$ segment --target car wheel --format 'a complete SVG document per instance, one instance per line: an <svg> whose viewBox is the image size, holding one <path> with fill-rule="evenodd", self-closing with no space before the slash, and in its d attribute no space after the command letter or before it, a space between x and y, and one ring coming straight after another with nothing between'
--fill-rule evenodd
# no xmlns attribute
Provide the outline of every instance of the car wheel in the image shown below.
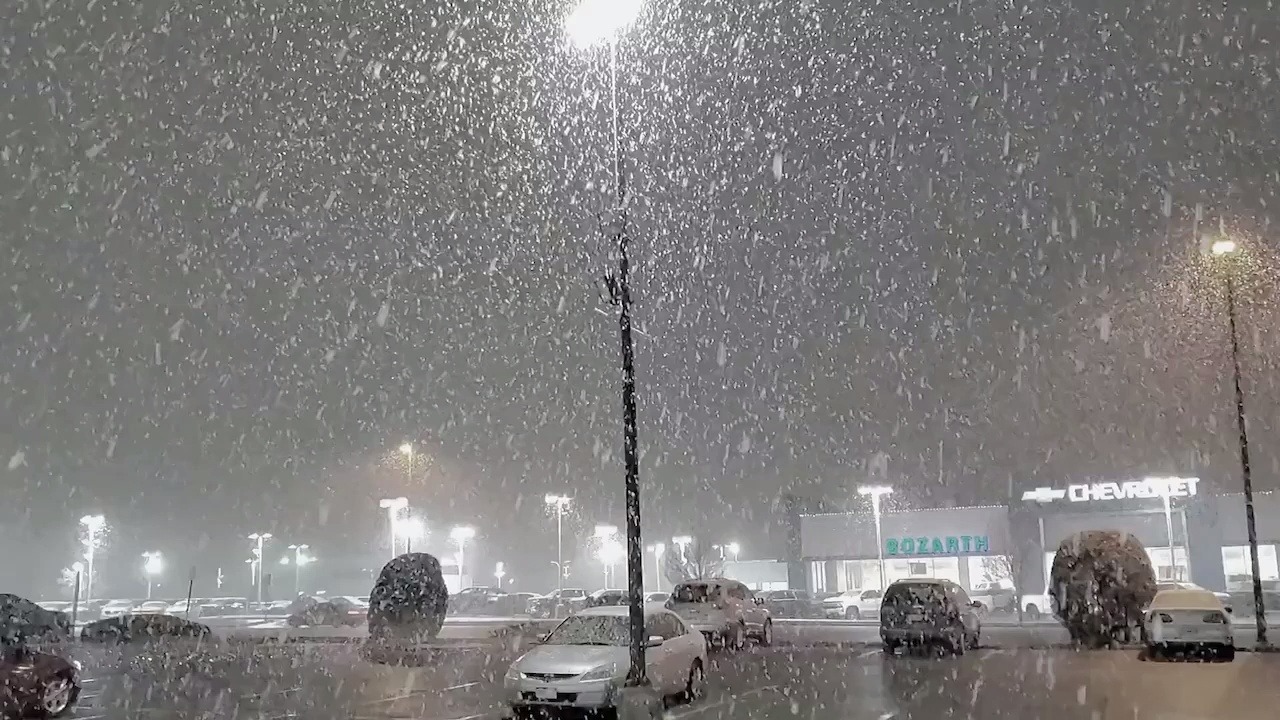
<svg viewBox="0 0 1280 720"><path fill-rule="evenodd" d="M859 608L855 606L851 606L845 610L845 618L848 620L859 620L861 616Z"/></svg>
<svg viewBox="0 0 1280 720"><path fill-rule="evenodd" d="M1217 654L1219 659L1225 662L1231 662L1235 660L1236 649L1233 644L1230 646L1224 646L1219 649Z"/></svg>
<svg viewBox="0 0 1280 720"><path fill-rule="evenodd" d="M1025 615L1027 619L1034 620L1040 619L1041 615L1040 609L1033 603L1027 605L1025 609Z"/></svg>
<svg viewBox="0 0 1280 720"><path fill-rule="evenodd" d="M727 649L736 652L742 650L745 646L747 633L744 625L740 623L734 626L727 640Z"/></svg>
<svg viewBox="0 0 1280 720"><path fill-rule="evenodd" d="M759 637L758 644L762 646L771 646L773 643L773 628L771 620L766 620L761 633Z"/></svg>
<svg viewBox="0 0 1280 720"><path fill-rule="evenodd" d="M969 649L978 649L980 645L980 634L981 630L980 626L968 640L969 644Z"/></svg>
<svg viewBox="0 0 1280 720"><path fill-rule="evenodd" d="M883 653L890 656L894 655L896 650L898 646L897 643L889 641L884 641L882 644L882 649Z"/></svg>
<svg viewBox="0 0 1280 720"><path fill-rule="evenodd" d="M53 718L63 715L71 706L75 698L76 690L74 682L68 677L63 675L52 677L42 690L37 713L40 717Z"/></svg>
<svg viewBox="0 0 1280 720"><path fill-rule="evenodd" d="M695 660L691 666L689 671L689 675L684 695L682 699L686 702L692 703L702 698L705 692L706 679L701 660Z"/></svg>
<svg viewBox="0 0 1280 720"><path fill-rule="evenodd" d="M957 656L964 655L968 645L967 635L962 629L949 638L947 642L952 653Z"/></svg>

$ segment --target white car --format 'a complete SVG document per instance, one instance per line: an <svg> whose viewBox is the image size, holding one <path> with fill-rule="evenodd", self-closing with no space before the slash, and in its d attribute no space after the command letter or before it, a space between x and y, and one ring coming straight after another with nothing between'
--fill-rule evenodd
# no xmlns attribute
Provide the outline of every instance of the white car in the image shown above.
<svg viewBox="0 0 1280 720"><path fill-rule="evenodd" d="M685 623L703 634L709 646L721 646L736 650L744 646L748 638L754 638L762 645L772 645L773 633L771 613L764 605L763 599L755 597L753 592L741 582L723 578L713 578L684 581L676 585L664 606L679 615Z"/></svg>
<svg viewBox="0 0 1280 720"><path fill-rule="evenodd" d="M131 600L121 600L118 599L109 601L100 609L99 618L104 619L116 617L130 613L135 606L135 602Z"/></svg>
<svg viewBox="0 0 1280 720"><path fill-rule="evenodd" d="M616 709L619 690L623 687L629 668L629 608L625 606L603 606L585 609L563 621L536 646L512 663L504 678L504 693L512 714L518 717L545 714L563 710L588 711ZM655 691L666 697L676 697L690 701L699 698L705 690L706 644L701 634L684 623L680 617L659 605L645 605L645 622L648 639L645 653L647 676Z"/></svg>
<svg viewBox="0 0 1280 720"><path fill-rule="evenodd" d="M164 612L166 614L186 618L184 619L195 620L201 617L203 608L201 607L205 601L201 599L192 599L188 610L188 603L185 599L174 603L167 608Z"/></svg>
<svg viewBox="0 0 1280 720"><path fill-rule="evenodd" d="M1235 653L1234 639L1230 615L1220 600L1211 592L1201 589L1171 589L1159 591L1146 612L1144 622L1147 650L1151 656L1158 657L1167 651L1176 649L1197 650L1209 650L1224 660L1233 660Z"/></svg>
<svg viewBox="0 0 1280 720"><path fill-rule="evenodd" d="M824 615L829 618L839 618L851 620L856 620L864 618L874 619L878 617L883 596L881 591L877 589L869 590L860 590L852 589L832 597L825 599L822 604Z"/></svg>
<svg viewBox="0 0 1280 720"><path fill-rule="evenodd" d="M161 600L159 601L147 601L142 603L132 610L132 614L163 614L171 603Z"/></svg>

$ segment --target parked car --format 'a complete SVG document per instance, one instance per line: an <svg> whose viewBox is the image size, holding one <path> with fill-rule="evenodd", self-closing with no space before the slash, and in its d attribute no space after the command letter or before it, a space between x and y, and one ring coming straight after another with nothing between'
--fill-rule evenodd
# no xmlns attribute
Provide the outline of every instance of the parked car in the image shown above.
<svg viewBox="0 0 1280 720"><path fill-rule="evenodd" d="M311 598L312 602L305 604L287 617L287 624L292 627L315 626L358 626L366 622L368 609L355 604L348 598L339 596L323 601Z"/></svg>
<svg viewBox="0 0 1280 720"><path fill-rule="evenodd" d="M504 676L504 687L507 701L516 717L560 711L606 711L612 709L629 667L629 626L628 607L603 606L585 609L561 622L541 643L515 661ZM646 670L654 689L663 696L694 700L704 694L707 660L706 644L700 632L687 625L679 616L659 606L646 605L645 622L648 639Z"/></svg>
<svg viewBox="0 0 1280 720"><path fill-rule="evenodd" d="M133 610L132 614L152 614L163 613L170 604L168 601L158 600L146 601L140 604Z"/></svg>
<svg viewBox="0 0 1280 720"><path fill-rule="evenodd" d="M136 604L136 601L125 599L111 599L99 610L99 618L103 619L123 615L131 612Z"/></svg>
<svg viewBox="0 0 1280 720"><path fill-rule="evenodd" d="M462 589L459 593L450 596L448 600L448 612L452 615L496 615L499 607L499 598L507 595L506 591L489 587L479 586Z"/></svg>
<svg viewBox="0 0 1280 720"><path fill-rule="evenodd" d="M1053 611L1052 598L1047 592L1041 592L1039 593L1024 594L1020 597L1019 602L1023 608L1024 618L1028 620L1038 620L1046 616L1052 615Z"/></svg>
<svg viewBox="0 0 1280 720"><path fill-rule="evenodd" d="M741 582L723 578L682 581L673 590L666 607L679 615L685 623L703 633L709 645L740 649L748 638L755 638L762 645L772 644L773 636L772 618L762 599L756 598L751 590Z"/></svg>
<svg viewBox="0 0 1280 720"><path fill-rule="evenodd" d="M1228 661L1234 659L1235 649L1230 613L1215 594L1201 588L1179 589L1160 590L1146 611L1144 620L1145 640L1148 653L1156 658L1172 650L1199 651L1207 650Z"/></svg>
<svg viewBox="0 0 1280 720"><path fill-rule="evenodd" d="M823 607L808 591L796 590L774 590L760 592L757 597L762 598L772 617L779 618L814 618L823 616Z"/></svg>
<svg viewBox="0 0 1280 720"><path fill-rule="evenodd" d="M72 630L71 618L67 613L48 610L25 598L10 594L0 594L0 641L23 642L30 640L58 640L70 637Z"/></svg>
<svg viewBox="0 0 1280 720"><path fill-rule="evenodd" d="M928 647L943 646L955 654L963 654L966 649L977 647L981 635L980 604L971 600L963 588L950 580L915 578L894 582L886 589L880 611L880 633L885 653L891 654L901 646Z"/></svg>
<svg viewBox="0 0 1280 720"><path fill-rule="evenodd" d="M864 618L875 618L879 613L883 591L876 589L860 590L852 589L824 600L822 604L825 616L829 618L841 618L851 620L858 620Z"/></svg>
<svg viewBox="0 0 1280 720"><path fill-rule="evenodd" d="M146 642L167 638L177 638L201 640L209 640L213 638L212 630L208 626L182 618L165 614L147 614L145 615L123 615L96 621L85 626L81 632L81 640L85 642L110 643L123 643Z"/></svg>
<svg viewBox="0 0 1280 720"><path fill-rule="evenodd" d="M657 591L655 592L650 592L645 595L645 602L650 602L662 604L666 602L670 597L670 593L666 592Z"/></svg>
<svg viewBox="0 0 1280 720"><path fill-rule="evenodd" d="M164 614L175 616L180 616L189 619L197 619L201 617L205 614L205 599L192 598L189 604L185 598L170 605L164 612Z"/></svg>
<svg viewBox="0 0 1280 720"><path fill-rule="evenodd" d="M1000 612L1017 613L1017 596L1013 588L1000 582L982 582L974 585L972 591L968 593L972 601L981 603L985 610L989 612Z"/></svg>
<svg viewBox="0 0 1280 720"><path fill-rule="evenodd" d="M527 613L534 618L546 618L567 615L585 606L587 595L584 589L578 588L566 588L553 591L545 595L535 598L528 603Z"/></svg>
<svg viewBox="0 0 1280 720"><path fill-rule="evenodd" d="M34 716L55 718L63 715L74 706L80 692L79 667L77 663L52 653L37 651L22 644L6 644L0 652L0 717L27 717Z"/></svg>
<svg viewBox="0 0 1280 720"><path fill-rule="evenodd" d="M619 606L628 604L629 600L627 591L614 589L602 589L594 592L586 598L585 607Z"/></svg>

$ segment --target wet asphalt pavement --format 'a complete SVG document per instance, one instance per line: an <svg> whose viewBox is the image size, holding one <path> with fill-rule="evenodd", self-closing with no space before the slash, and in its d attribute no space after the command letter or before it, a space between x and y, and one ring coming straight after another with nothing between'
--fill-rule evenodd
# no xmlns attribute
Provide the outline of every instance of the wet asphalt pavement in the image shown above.
<svg viewBox="0 0 1280 720"><path fill-rule="evenodd" d="M707 696L693 705L673 706L668 713L670 720L779 719L938 720L953 718L1028 720L1272 720L1280 710L1280 654L1241 653L1233 663L1148 662L1131 650L1080 652L1062 648L976 650L962 657L884 656L876 647L796 648L774 647L712 657ZM235 647L216 650L171 649L167 654L99 649L79 652L85 667L84 693L73 716L82 720L168 719L347 720L491 720L501 716L500 680L513 654L501 651L449 650L421 659L419 667L377 665L364 660L353 645Z"/></svg>

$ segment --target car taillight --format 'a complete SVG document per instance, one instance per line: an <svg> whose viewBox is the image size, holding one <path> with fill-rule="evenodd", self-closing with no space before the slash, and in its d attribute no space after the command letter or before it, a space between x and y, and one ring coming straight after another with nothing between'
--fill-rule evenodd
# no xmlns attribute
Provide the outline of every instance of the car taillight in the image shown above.
<svg viewBox="0 0 1280 720"><path fill-rule="evenodd" d="M1203 622L1217 624L1227 624L1227 619L1222 613L1212 612L1206 614L1203 618Z"/></svg>

